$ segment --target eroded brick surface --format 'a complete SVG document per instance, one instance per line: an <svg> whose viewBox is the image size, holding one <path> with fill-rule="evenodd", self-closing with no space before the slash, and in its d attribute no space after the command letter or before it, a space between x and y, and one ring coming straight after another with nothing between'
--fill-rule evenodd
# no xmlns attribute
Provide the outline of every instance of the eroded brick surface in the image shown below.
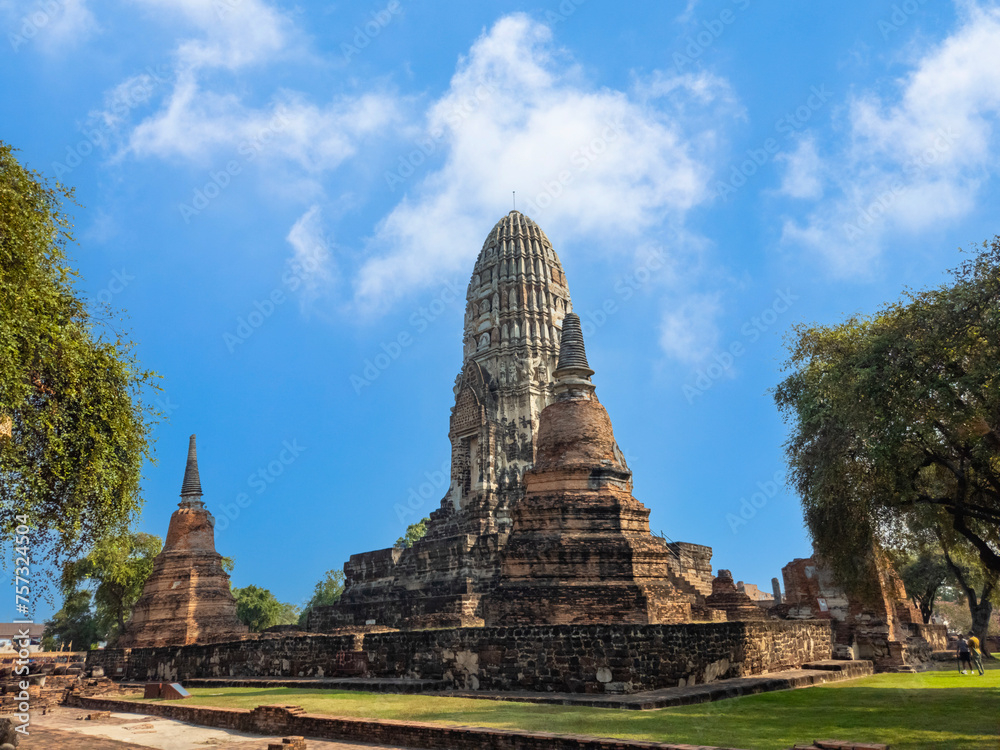
<svg viewBox="0 0 1000 750"><path fill-rule="evenodd" d="M164 547L155 560L152 574L147 581L123 633L116 644L120 648L180 645L226 640L248 634L248 628L237 619L235 600L230 589L229 578L222 566L222 556L216 551L214 536L215 519L203 505L195 451L195 437L192 435L179 508L172 514Z"/></svg>

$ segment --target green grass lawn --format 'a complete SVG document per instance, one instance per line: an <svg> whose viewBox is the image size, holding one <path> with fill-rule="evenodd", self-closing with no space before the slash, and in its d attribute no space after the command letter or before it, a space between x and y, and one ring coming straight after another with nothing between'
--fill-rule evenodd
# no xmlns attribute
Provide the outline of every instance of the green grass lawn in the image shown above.
<svg viewBox="0 0 1000 750"><path fill-rule="evenodd" d="M458 725L494 727L745 748L749 750L778 750L819 738L888 743L896 750L936 749L941 750L998 750L1000 746L1000 666L991 663L986 676L961 675L955 671L939 671L916 674L886 674L823 686L764 694L694 706L647 711L583 708L416 695L389 695L290 688L193 689L187 704L242 708L271 703L299 704L309 712L354 717L398 719Z"/></svg>

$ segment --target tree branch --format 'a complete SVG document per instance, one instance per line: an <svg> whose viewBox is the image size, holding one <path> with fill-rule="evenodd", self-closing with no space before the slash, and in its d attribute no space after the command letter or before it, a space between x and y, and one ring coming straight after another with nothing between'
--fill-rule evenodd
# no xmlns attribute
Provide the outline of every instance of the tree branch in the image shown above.
<svg viewBox="0 0 1000 750"><path fill-rule="evenodd" d="M966 524L964 516L955 513L953 520L954 529L961 534L976 548L979 553L980 558L986 568L995 574L1000 573L1000 556L990 546L985 540L973 532Z"/></svg>
<svg viewBox="0 0 1000 750"><path fill-rule="evenodd" d="M952 558L939 527L935 527L935 532L943 551L945 560L948 566L966 595L973 610L978 605L976 590L966 581L965 572Z"/></svg>

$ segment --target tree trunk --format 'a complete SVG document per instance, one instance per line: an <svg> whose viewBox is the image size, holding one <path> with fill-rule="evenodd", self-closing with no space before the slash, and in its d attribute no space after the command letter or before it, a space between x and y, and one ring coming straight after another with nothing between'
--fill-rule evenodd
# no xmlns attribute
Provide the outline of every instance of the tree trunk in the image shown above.
<svg viewBox="0 0 1000 750"><path fill-rule="evenodd" d="M937 586L934 590L925 592L923 596L918 599L918 604L922 619L924 624L928 624L933 613L935 599L937 591Z"/></svg>
<svg viewBox="0 0 1000 750"><path fill-rule="evenodd" d="M981 591L978 595L962 567L953 560L948 549L939 535L946 562L960 586L964 590L972 619L972 632L979 639L981 652L984 658L991 658L987 643L988 630L993 608L991 601L995 587L998 581L997 577L986 573L986 580Z"/></svg>
<svg viewBox="0 0 1000 750"><path fill-rule="evenodd" d="M979 603L974 605L971 599L969 601L970 610L972 617L972 631L979 640L980 644L980 649L984 658L992 658L987 646L987 641L989 625L993 610L993 606L990 600L985 596L980 598Z"/></svg>

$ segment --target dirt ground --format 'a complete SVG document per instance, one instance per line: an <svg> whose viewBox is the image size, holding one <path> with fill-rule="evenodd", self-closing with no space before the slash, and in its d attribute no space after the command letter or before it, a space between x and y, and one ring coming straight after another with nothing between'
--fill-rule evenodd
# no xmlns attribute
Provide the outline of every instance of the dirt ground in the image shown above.
<svg viewBox="0 0 1000 750"><path fill-rule="evenodd" d="M281 737L264 737L226 730L202 727L164 718L122 713L112 713L109 718L93 720L84 719L93 711L59 706L48 710L46 715L33 715L29 736L22 739L19 750L166 750L266 750L269 742L281 742ZM394 747L316 740L308 740L308 750L404 750Z"/></svg>

